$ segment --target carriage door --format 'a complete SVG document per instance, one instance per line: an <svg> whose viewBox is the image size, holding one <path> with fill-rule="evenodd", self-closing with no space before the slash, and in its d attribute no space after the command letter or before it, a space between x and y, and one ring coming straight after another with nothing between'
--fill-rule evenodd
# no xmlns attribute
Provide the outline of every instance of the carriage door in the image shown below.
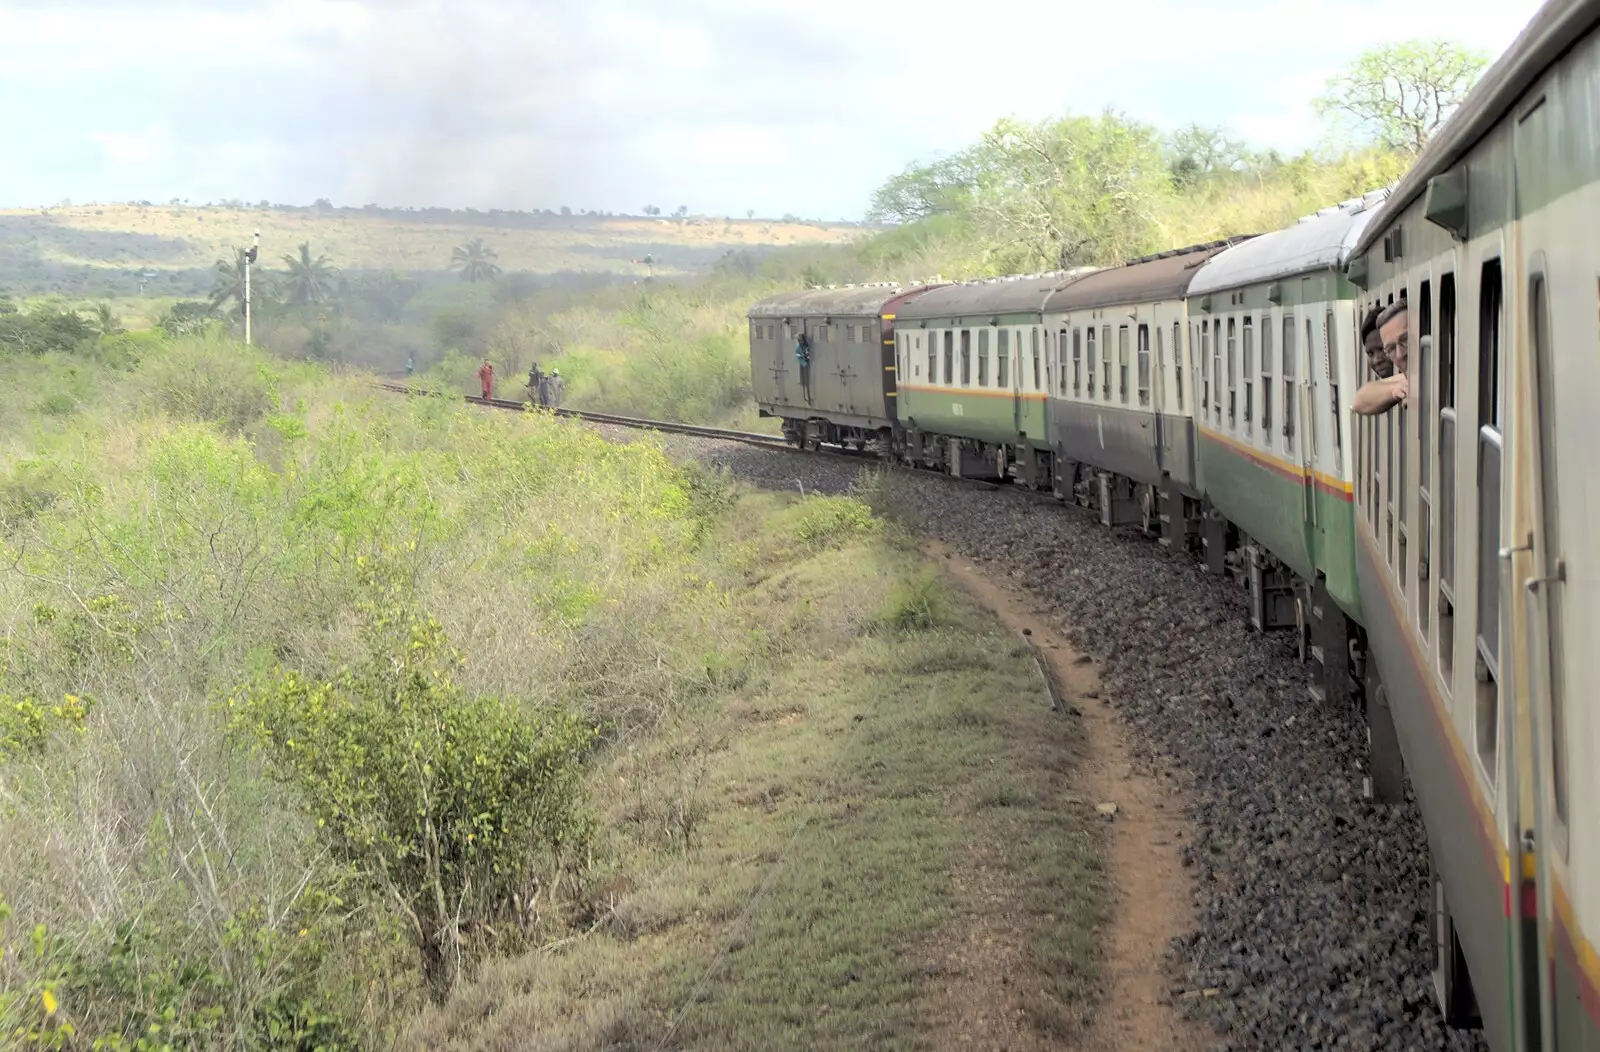
<svg viewBox="0 0 1600 1052"><path fill-rule="evenodd" d="M1306 408L1310 393L1303 384L1302 374L1311 371L1302 364L1308 350L1302 348L1297 316L1287 311L1283 314L1281 329L1282 439L1285 456L1299 468L1302 482L1302 502L1303 522L1308 525L1312 522L1312 485L1310 444L1306 437L1310 430Z"/></svg>

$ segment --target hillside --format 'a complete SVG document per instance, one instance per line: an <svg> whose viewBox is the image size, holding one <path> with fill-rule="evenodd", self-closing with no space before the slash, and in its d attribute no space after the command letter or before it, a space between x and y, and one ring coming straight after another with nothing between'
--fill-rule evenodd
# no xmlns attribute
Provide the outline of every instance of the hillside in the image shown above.
<svg viewBox="0 0 1600 1052"><path fill-rule="evenodd" d="M849 242L865 231L854 225L718 217L656 218L613 216L338 209L235 208L114 204L90 204L30 210L0 210L0 288L21 295L58 294L74 298L115 298L139 294L140 272L153 272L145 291L156 296L193 296L211 289L215 264L261 231L263 261L271 268L304 241L345 270L395 270L417 274L447 271L451 250L477 236L498 253L498 264L507 272L643 273L634 260L652 256L658 276L700 273L730 249L755 250Z"/></svg>

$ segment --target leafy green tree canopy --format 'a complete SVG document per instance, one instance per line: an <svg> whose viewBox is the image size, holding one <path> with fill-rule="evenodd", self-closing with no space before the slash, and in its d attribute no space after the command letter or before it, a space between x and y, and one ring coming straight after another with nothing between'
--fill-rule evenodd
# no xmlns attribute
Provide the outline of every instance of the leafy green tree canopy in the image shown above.
<svg viewBox="0 0 1600 1052"><path fill-rule="evenodd" d="M1325 119L1351 123L1382 146L1415 154L1462 101L1490 62L1487 53L1445 40L1409 40L1384 45L1365 51L1339 74L1328 81L1325 93L1312 102L1317 114Z"/></svg>

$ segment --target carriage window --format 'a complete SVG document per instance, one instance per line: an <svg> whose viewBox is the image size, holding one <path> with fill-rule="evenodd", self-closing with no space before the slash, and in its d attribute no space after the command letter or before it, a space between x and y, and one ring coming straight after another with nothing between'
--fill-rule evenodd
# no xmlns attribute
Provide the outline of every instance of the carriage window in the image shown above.
<svg viewBox="0 0 1600 1052"><path fill-rule="evenodd" d="M1477 469L1479 530L1477 559L1478 589L1475 674L1477 697L1478 752L1490 779L1494 782L1500 703L1498 656L1499 630L1498 552L1501 534L1500 509L1502 472L1501 333L1503 292L1500 259L1486 261L1481 270L1479 300L1479 420Z"/></svg>
<svg viewBox="0 0 1600 1052"><path fill-rule="evenodd" d="M1243 383L1244 398L1243 403L1243 421L1245 434L1250 434L1253 417L1253 397L1255 372L1254 329L1252 317L1247 315L1242 320L1241 333Z"/></svg>
<svg viewBox="0 0 1600 1052"><path fill-rule="evenodd" d="M1213 409L1214 418L1218 426L1221 426L1223 415L1224 389L1223 385L1222 362L1224 351L1224 341L1222 323L1219 319L1213 326L1213 354L1210 366L1212 371Z"/></svg>
<svg viewBox="0 0 1600 1052"><path fill-rule="evenodd" d="M1330 310L1325 313L1324 344L1324 366L1329 385L1333 433L1333 458L1335 469L1342 474L1342 417L1340 400L1339 373L1336 363L1338 352L1334 313Z"/></svg>
<svg viewBox="0 0 1600 1052"><path fill-rule="evenodd" d="M1138 347L1138 373L1139 405L1144 406L1150 405L1150 362L1149 329L1148 325L1140 324L1137 331Z"/></svg>
<svg viewBox="0 0 1600 1052"><path fill-rule="evenodd" d="M1111 326L1103 325L1100 331L1101 367L1102 371L1102 396L1105 400L1110 401L1112 376L1111 357L1112 352L1111 341Z"/></svg>
<svg viewBox="0 0 1600 1052"><path fill-rule="evenodd" d="M1031 341L1033 384L1034 390L1042 390L1041 379L1041 358L1039 342L1039 327L1034 327L1031 331Z"/></svg>
<svg viewBox="0 0 1600 1052"><path fill-rule="evenodd" d="M1454 596L1456 491L1456 347L1457 341L1455 277L1447 273L1440 278L1438 342L1439 425L1438 436L1438 577L1439 581L1438 626L1439 669L1447 690L1454 689Z"/></svg>
<svg viewBox="0 0 1600 1052"><path fill-rule="evenodd" d="M1180 323L1174 322L1173 329L1172 358L1173 362L1176 396L1176 408L1181 413L1184 408L1184 375L1181 332Z"/></svg>
<svg viewBox="0 0 1600 1052"><path fill-rule="evenodd" d="M1200 374L1202 378L1201 405L1203 414L1209 416L1211 403L1210 358L1211 360L1209 321L1203 319L1200 325L1200 351L1199 355L1200 369Z"/></svg>
<svg viewBox="0 0 1600 1052"><path fill-rule="evenodd" d="M1127 404L1130 396L1129 383L1129 330L1127 325L1121 325L1118 329L1118 382L1121 402Z"/></svg>
<svg viewBox="0 0 1600 1052"><path fill-rule="evenodd" d="M1003 389L1009 387L1009 354L1010 330L1002 328L998 331L997 342L997 358L996 385Z"/></svg>
<svg viewBox="0 0 1600 1052"><path fill-rule="evenodd" d="M1430 630L1430 573L1434 550L1431 532L1432 512L1430 437L1435 426L1432 417L1432 393L1429 388L1433 367L1432 293L1431 281L1423 280L1419 287L1419 337L1414 369L1416 380L1414 399L1416 404L1418 451L1418 586L1416 598L1416 619L1423 639L1427 640Z"/></svg>
<svg viewBox="0 0 1600 1052"><path fill-rule="evenodd" d="M1096 331L1092 325L1086 328L1086 363L1085 367L1086 379L1086 396L1092 400L1095 391L1096 347L1097 342Z"/></svg>
<svg viewBox="0 0 1600 1052"><path fill-rule="evenodd" d="M983 329L978 331L977 386L986 387L989 383L989 369L990 333L988 329Z"/></svg>
<svg viewBox="0 0 1600 1052"><path fill-rule="evenodd" d="M927 373L927 379L930 384L937 382L937 338L935 333L929 333L927 341L927 356L928 360Z"/></svg>
<svg viewBox="0 0 1600 1052"><path fill-rule="evenodd" d="M1534 276L1530 291L1532 338L1538 381L1539 452L1542 526L1537 555L1543 560L1538 571L1546 576L1555 573L1555 564L1563 551L1560 531L1558 489L1558 456L1554 364L1554 352L1551 342L1548 295L1543 273ZM1552 748L1551 769L1555 813L1560 824L1568 822L1568 805L1565 704L1564 590L1559 586L1546 594L1549 673L1547 677Z"/></svg>
<svg viewBox="0 0 1600 1052"><path fill-rule="evenodd" d="M1227 339L1226 352L1228 403L1228 421L1230 430L1237 430L1237 400L1238 346L1236 319L1230 317L1227 321Z"/></svg>
<svg viewBox="0 0 1600 1052"><path fill-rule="evenodd" d="M1296 336L1295 317L1291 314L1284 314L1282 321L1282 406L1284 450L1293 455L1295 447L1296 416L1295 383L1297 359L1295 340Z"/></svg>
<svg viewBox="0 0 1600 1052"><path fill-rule="evenodd" d="M972 376L972 349L971 330L963 329L960 334L961 366L960 384L964 387L970 387Z"/></svg>
<svg viewBox="0 0 1600 1052"><path fill-rule="evenodd" d="M944 330L943 335L943 383L950 385L954 385L954 355L953 351L954 337L954 330Z"/></svg>
<svg viewBox="0 0 1600 1052"><path fill-rule="evenodd" d="M1273 401L1274 347L1273 332L1270 315L1262 315L1260 329L1261 345L1260 362L1262 377L1261 389L1262 399L1261 424L1261 442L1266 447L1271 447L1273 443L1273 416L1272 409Z"/></svg>

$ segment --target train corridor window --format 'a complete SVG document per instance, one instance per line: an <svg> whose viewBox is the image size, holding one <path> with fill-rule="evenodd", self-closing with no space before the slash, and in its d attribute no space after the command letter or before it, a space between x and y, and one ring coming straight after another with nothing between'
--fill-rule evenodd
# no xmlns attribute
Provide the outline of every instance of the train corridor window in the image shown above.
<svg viewBox="0 0 1600 1052"><path fill-rule="evenodd" d="M1093 400L1095 392L1096 348L1097 341L1095 328L1091 325L1086 328L1086 396Z"/></svg>
<svg viewBox="0 0 1600 1052"><path fill-rule="evenodd" d="M1242 320L1241 331L1242 364L1244 397L1243 402L1243 429L1246 435L1251 434L1253 417L1253 398L1255 371L1254 336L1253 318L1247 314Z"/></svg>
<svg viewBox="0 0 1600 1052"><path fill-rule="evenodd" d="M1112 374L1111 359L1112 352L1111 339L1111 329L1109 325L1102 325L1100 332L1101 365L1102 373L1102 396L1104 400L1109 401L1111 397Z"/></svg>
<svg viewBox="0 0 1600 1052"><path fill-rule="evenodd" d="M1040 332L1038 327L1033 327L1031 331L1031 341L1033 386L1033 390L1042 390L1041 377Z"/></svg>
<svg viewBox="0 0 1600 1052"><path fill-rule="evenodd" d="M928 333L926 346L927 356L927 382L932 384L937 382L937 338L935 333Z"/></svg>
<svg viewBox="0 0 1600 1052"><path fill-rule="evenodd" d="M1181 413L1184 409L1184 373L1180 322L1174 322L1173 329L1172 353L1176 385L1176 408Z"/></svg>
<svg viewBox="0 0 1600 1052"><path fill-rule="evenodd" d="M954 356L953 352L954 336L953 330L943 330L943 382L947 385L954 385Z"/></svg>
<svg viewBox="0 0 1600 1052"><path fill-rule="evenodd" d="M1202 415L1210 417L1211 391L1210 363L1211 357L1209 320L1202 320L1200 324L1200 349L1199 358L1200 368L1199 372L1202 379L1201 396L1201 405Z"/></svg>
<svg viewBox="0 0 1600 1052"><path fill-rule="evenodd" d="M1479 537L1477 559L1478 589L1475 672L1479 755L1493 783L1500 709L1498 654L1499 628L1498 552L1501 533L1500 509L1502 472L1501 337L1503 287L1500 259L1484 262L1480 278L1478 343L1479 367L1477 465Z"/></svg>
<svg viewBox="0 0 1600 1052"><path fill-rule="evenodd" d="M1213 394L1212 404L1214 419L1219 429L1222 423L1224 395L1222 364L1224 349L1223 325L1219 319L1213 327L1212 359L1210 365L1212 373L1211 382Z"/></svg>
<svg viewBox="0 0 1600 1052"><path fill-rule="evenodd" d="M1238 343L1236 319L1231 317L1227 321L1227 336L1226 353L1228 402L1228 422L1230 430L1237 430Z"/></svg>
<svg viewBox="0 0 1600 1052"><path fill-rule="evenodd" d="M1264 447L1270 448L1273 444L1273 415L1274 335L1269 313L1261 316L1260 333L1261 344L1260 355L1262 406L1260 424L1261 441Z"/></svg>
<svg viewBox="0 0 1600 1052"><path fill-rule="evenodd" d="M1009 378L1010 330L1002 328L998 331L997 344L997 358L996 385L1003 390L1009 387Z"/></svg>
<svg viewBox="0 0 1600 1052"><path fill-rule="evenodd" d="M990 333L988 329L981 329L978 333L977 386L986 388L989 384L989 369Z"/></svg>
<svg viewBox="0 0 1600 1052"><path fill-rule="evenodd" d="M1140 324L1137 330L1138 375L1139 405L1148 406L1151 400L1150 353L1150 340L1149 325Z"/></svg>
<svg viewBox="0 0 1600 1052"><path fill-rule="evenodd" d="M1439 588L1437 641L1439 670L1447 691L1453 691L1455 639L1455 591L1456 443L1456 344L1457 340L1455 279L1453 274L1445 274L1440 279L1438 348L1439 418L1438 443L1438 568Z"/></svg>
<svg viewBox="0 0 1600 1052"><path fill-rule="evenodd" d="M972 353L971 329L962 329L960 335L961 366L960 383L962 387L970 387L972 375L971 364Z"/></svg>
<svg viewBox="0 0 1600 1052"><path fill-rule="evenodd" d="M1329 391L1332 420L1333 461L1336 473L1342 474L1342 424L1339 382L1337 365L1338 353L1334 312L1328 309L1324 319L1324 370L1329 383Z"/></svg>
<svg viewBox="0 0 1600 1052"><path fill-rule="evenodd" d="M1310 420L1304 419L1301 422L1308 447L1307 461L1312 462L1316 460L1319 448L1317 438L1318 429L1316 387L1318 373L1315 349L1317 345L1313 332L1313 320L1307 316L1304 327L1305 349L1308 359L1308 373L1306 383L1310 395L1305 406L1311 414Z"/></svg>
<svg viewBox="0 0 1600 1052"><path fill-rule="evenodd" d="M1118 380L1120 399L1123 404L1128 404L1130 395L1129 378L1129 327L1121 324L1118 328Z"/></svg>
<svg viewBox="0 0 1600 1052"><path fill-rule="evenodd" d="M1433 346L1431 281L1423 280L1419 287L1420 308L1418 313L1419 337L1415 362L1416 383L1413 398L1416 406L1418 450L1418 561L1415 615L1422 638L1427 641L1430 631L1431 597L1430 570L1433 557L1432 518L1432 470L1430 452L1430 436L1435 426L1431 413L1433 398L1429 387L1433 369L1432 358L1435 352Z"/></svg>
<svg viewBox="0 0 1600 1052"><path fill-rule="evenodd" d="M1296 329L1294 315L1285 313L1282 320L1282 384L1283 398L1281 407L1283 420L1282 431L1285 452L1291 455L1295 452L1296 398L1295 385L1297 358L1295 345Z"/></svg>
<svg viewBox="0 0 1600 1052"><path fill-rule="evenodd" d="M1556 380L1553 374L1554 352L1551 339L1548 294L1544 273L1535 274L1531 282L1529 302L1537 386L1538 449L1541 529L1536 552L1542 563L1538 571L1543 575L1553 574L1563 551L1559 518ZM1568 822L1565 696L1564 587L1548 585L1546 631L1549 667L1547 682L1552 747L1550 773L1556 819L1562 827ZM1567 854L1567 846L1562 844L1562 854Z"/></svg>

